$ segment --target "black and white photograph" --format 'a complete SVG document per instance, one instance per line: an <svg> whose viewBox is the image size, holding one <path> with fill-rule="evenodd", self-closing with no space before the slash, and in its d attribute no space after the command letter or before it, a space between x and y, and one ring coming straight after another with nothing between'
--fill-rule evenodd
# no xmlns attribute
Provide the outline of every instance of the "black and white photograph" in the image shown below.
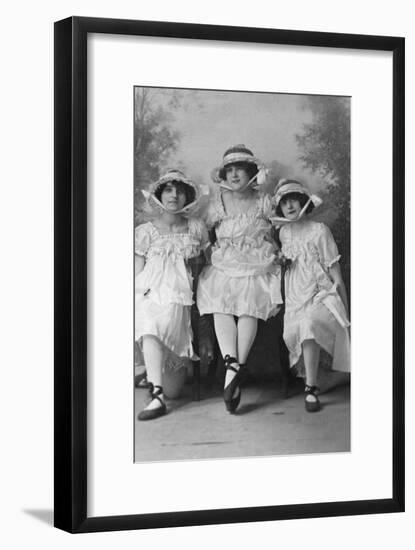
<svg viewBox="0 0 415 550"><path fill-rule="evenodd" d="M322 453L346 453L351 451L350 264L351 97L345 96L150 87L134 86L134 325L134 462L235 458Z"/></svg>
<svg viewBox="0 0 415 550"><path fill-rule="evenodd" d="M55 526L70 532L175 527L398 512L404 510L404 355L403 114L403 39L218 26L70 17L56 23L56 207L55 273L58 282L55 315Z"/></svg>
<svg viewBox="0 0 415 550"><path fill-rule="evenodd" d="M378 550L411 549L415 516L414 472L415 450L414 349L410 344L415 327L414 289L415 261L411 237L415 234L415 163L405 161L405 151L415 149L414 102L404 100L415 96L415 30L410 2L333 4L330 0L243 3L237 0L122 2L24 1L4 4L2 37L2 185L2 314L2 523L0 546L7 549L39 547L45 550L124 549L167 550L254 550L259 544L284 549L349 550L367 541Z"/></svg>

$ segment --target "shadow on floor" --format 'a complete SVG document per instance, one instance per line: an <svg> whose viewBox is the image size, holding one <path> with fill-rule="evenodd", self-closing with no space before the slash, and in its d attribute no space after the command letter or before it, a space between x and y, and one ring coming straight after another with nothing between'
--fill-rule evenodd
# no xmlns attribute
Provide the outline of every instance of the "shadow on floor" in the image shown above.
<svg viewBox="0 0 415 550"><path fill-rule="evenodd" d="M53 526L53 519L54 515L52 509L24 509L23 511L24 513L33 517L38 520L51 526Z"/></svg>
<svg viewBox="0 0 415 550"><path fill-rule="evenodd" d="M339 386L321 395L322 408L320 412L312 414L305 411L303 393L298 393L289 398L283 398L279 386L265 381L243 387L241 403L234 415L226 412L220 387L209 390L202 386L202 399L194 402L191 398L191 388L187 387L179 399L167 401L168 414L150 422L135 421L135 462L223 458L341 452L350 452L350 393L348 385ZM135 393L135 409L137 413L144 407L147 399L146 392L137 389Z"/></svg>

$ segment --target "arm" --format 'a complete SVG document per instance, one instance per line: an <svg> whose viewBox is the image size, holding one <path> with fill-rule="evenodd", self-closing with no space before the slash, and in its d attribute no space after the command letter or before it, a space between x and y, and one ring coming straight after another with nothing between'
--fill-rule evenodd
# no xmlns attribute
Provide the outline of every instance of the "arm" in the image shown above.
<svg viewBox="0 0 415 550"><path fill-rule="evenodd" d="M329 228L325 224L321 223L318 226L317 250L318 248L321 263L324 269L328 270L328 272L332 280L336 285L337 289L346 311L347 317L349 317L349 312L347 295L346 290L342 276L339 261L340 255L332 234Z"/></svg>
<svg viewBox="0 0 415 550"><path fill-rule="evenodd" d="M151 243L151 231L150 224L146 223L140 225L135 228L135 237L134 241L135 247L135 276L140 274L144 268L146 261L146 257L150 247Z"/></svg>
<svg viewBox="0 0 415 550"><path fill-rule="evenodd" d="M204 251L205 264L209 265L211 262L212 246L210 243Z"/></svg>
<svg viewBox="0 0 415 550"><path fill-rule="evenodd" d="M217 240L216 235L215 227L212 227L208 232L208 243L204 250L204 265L208 265L211 264L212 247L216 241Z"/></svg>
<svg viewBox="0 0 415 550"><path fill-rule="evenodd" d="M204 315L199 317L198 322L198 351L201 361L205 364L209 364L213 359L215 354L214 350L215 346L215 336L213 326L213 315Z"/></svg>
<svg viewBox="0 0 415 550"><path fill-rule="evenodd" d="M135 276L136 276L144 269L145 263L145 258L144 256L140 256L136 254L135 255Z"/></svg>
<svg viewBox="0 0 415 550"><path fill-rule="evenodd" d="M349 318L349 312L347 295L346 290L342 276L340 266L338 262L336 262L329 268L329 272L332 279L337 285L338 291L343 303L347 313Z"/></svg>

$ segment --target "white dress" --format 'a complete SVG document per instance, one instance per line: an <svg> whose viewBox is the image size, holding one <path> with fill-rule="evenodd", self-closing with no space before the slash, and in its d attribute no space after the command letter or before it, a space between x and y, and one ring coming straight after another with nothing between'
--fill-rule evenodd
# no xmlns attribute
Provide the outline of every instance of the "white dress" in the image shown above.
<svg viewBox="0 0 415 550"><path fill-rule="evenodd" d="M199 220L188 218L188 232L163 234L150 221L137 227L135 231L135 254L145 257L145 266L135 279L135 339L142 345L142 336L149 335L158 339L169 353L169 366L174 366L175 361L170 357L195 359L192 342L191 318L190 313L193 300L193 279L186 261L199 255L206 246L208 241L207 231L203 223ZM182 366L178 361L177 366Z"/></svg>
<svg viewBox="0 0 415 550"><path fill-rule="evenodd" d="M200 314L221 313L239 316L246 315L266 320L277 313L282 301L280 289L280 273L275 261L276 246L271 237L271 225L268 219L272 211L270 197L258 195L256 202L247 212L236 215L226 215L220 191L218 192L209 207L207 224L215 228L217 240L212 249L211 265L205 267L200 276L198 284L197 303Z"/></svg>
<svg viewBox="0 0 415 550"><path fill-rule="evenodd" d="M302 352L302 342L308 339L313 339L333 357L332 369L346 372L350 372L350 346L347 314L336 285L330 277L329 268L341 258L330 230L325 224L305 219L298 222L284 225L279 232L283 255L293 261L285 273L285 292L286 300L284 322L284 337L290 356L290 365L294 366L300 359Z"/></svg>

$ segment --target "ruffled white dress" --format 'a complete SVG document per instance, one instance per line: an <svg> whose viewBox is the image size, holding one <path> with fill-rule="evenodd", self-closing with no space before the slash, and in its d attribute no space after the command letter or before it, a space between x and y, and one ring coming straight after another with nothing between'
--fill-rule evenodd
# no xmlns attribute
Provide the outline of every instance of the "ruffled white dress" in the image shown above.
<svg viewBox="0 0 415 550"><path fill-rule="evenodd" d="M275 262L276 245L271 237L271 225L268 219L272 212L270 196L266 195L259 195L254 205L245 213L231 216L226 214L220 191L214 197L208 210L207 225L215 228L217 240L212 249L211 265L205 267L200 276L198 284L197 303L200 314L221 313L239 316L246 315L266 320L277 313L282 301L280 289L280 271Z"/></svg>
<svg viewBox="0 0 415 550"><path fill-rule="evenodd" d="M149 335L158 339L169 353L169 367L181 367L182 363L173 358L195 358L192 343L191 314L193 279L187 261L192 258L198 256L208 243L207 231L203 223L199 220L188 218L188 232L163 234L150 222L138 226L135 231L135 254L146 257L144 269L135 277L135 338L141 346L143 336Z"/></svg>
<svg viewBox="0 0 415 550"><path fill-rule="evenodd" d="M337 286L330 277L329 268L340 259L337 246L329 228L324 224L305 219L300 221L282 226L280 236L283 254L293 261L285 274L285 295L286 299L284 323L284 337L289 353L291 367L298 362L302 353L302 342L312 338L333 357L332 369L345 372L350 372L350 342L348 329L349 323L344 305L337 290Z"/></svg>

